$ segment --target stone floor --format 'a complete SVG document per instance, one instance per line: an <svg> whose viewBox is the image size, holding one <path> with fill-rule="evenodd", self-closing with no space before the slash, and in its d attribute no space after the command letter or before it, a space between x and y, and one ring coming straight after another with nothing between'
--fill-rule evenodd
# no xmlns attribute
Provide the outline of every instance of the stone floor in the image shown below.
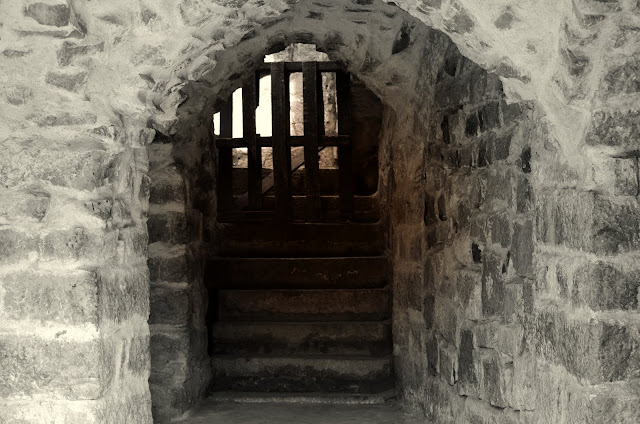
<svg viewBox="0 0 640 424"><path fill-rule="evenodd" d="M240 403L224 403L211 401L206 401L190 414L191 416L180 422L184 424L341 424L424 424L425 420L405 415L397 405L333 405L322 404Z"/></svg>

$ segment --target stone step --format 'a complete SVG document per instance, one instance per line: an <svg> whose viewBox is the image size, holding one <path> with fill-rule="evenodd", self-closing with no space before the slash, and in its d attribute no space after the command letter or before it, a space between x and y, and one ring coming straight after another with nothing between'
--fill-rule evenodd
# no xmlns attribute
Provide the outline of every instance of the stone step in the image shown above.
<svg viewBox="0 0 640 424"><path fill-rule="evenodd" d="M216 322L212 328L213 350L214 354L225 355L229 354L246 355L268 354L285 356L289 355L304 356L310 355L359 356L379 356L391 354L392 348L391 327L389 322L302 322L298 323L282 322Z"/></svg>
<svg viewBox="0 0 640 424"><path fill-rule="evenodd" d="M379 221L380 217L380 211L377 196L354 196L353 214L348 218L350 222L367 223L374 223ZM321 222L341 222L346 219L341 216L339 195L325 195L321 197ZM292 196L291 200L292 206L292 214L291 219L294 221L305 221L307 216L306 203L306 196ZM218 222L237 222L247 221L250 215L239 211L222 211L218 217ZM275 196L266 194L263 198L262 210L267 211L275 211ZM235 201L240 202L240 196L235 196ZM272 220L276 222L277 218L274 213Z"/></svg>
<svg viewBox="0 0 640 424"><path fill-rule="evenodd" d="M297 257L376 256L383 253L385 247L384 228L381 223L360 224L354 223L346 224L324 223L290 223L286 224L249 222L240 224L217 224L219 244L218 249L219 256L246 257Z"/></svg>
<svg viewBox="0 0 640 424"><path fill-rule="evenodd" d="M382 256L367 257L304 258L216 258L208 261L205 270L205 282L208 288L231 289L280 289L303 288L307 289L350 288L378 288L386 286L388 267L386 258Z"/></svg>
<svg viewBox="0 0 640 424"><path fill-rule="evenodd" d="M361 394L355 393L291 393L237 392L226 391L212 392L208 397L210 401L221 403L254 404L285 404L348 405L372 405L393 404L396 400L395 390L391 389L380 393L365 393Z"/></svg>
<svg viewBox="0 0 640 424"><path fill-rule="evenodd" d="M388 289L343 289L341 290L220 290L218 294L219 320L224 321L372 321L382 321L390 318L391 310L390 294Z"/></svg>
<svg viewBox="0 0 640 424"><path fill-rule="evenodd" d="M256 357L212 356L213 381L212 390L276 392L380 393L392 389L394 385L392 356L377 358L306 357Z"/></svg>

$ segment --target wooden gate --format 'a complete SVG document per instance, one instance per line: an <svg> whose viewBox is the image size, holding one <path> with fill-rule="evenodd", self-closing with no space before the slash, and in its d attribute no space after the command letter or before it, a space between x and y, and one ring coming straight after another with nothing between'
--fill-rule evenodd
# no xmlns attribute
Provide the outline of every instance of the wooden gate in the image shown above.
<svg viewBox="0 0 640 424"><path fill-rule="evenodd" d="M294 159L294 168L304 165L305 196L305 221L322 221L322 200L320 192L319 150L329 146L338 146L339 201L340 216L348 220L353 213L354 186L351 129L350 75L333 62L277 62L264 64L242 84L243 138L232 138L233 106L231 97L220 113L220 134L215 141L219 151L218 186L219 220L240 220L247 219L292 221L292 195L291 188L292 160L291 147L303 146L304 156ZM256 135L256 114L260 77L271 74L272 137L264 137ZM303 96L304 132L302 136L291 136L289 77L293 72L303 72ZM325 132L322 72L334 72L336 76L338 135L329 137ZM247 193L242 196L234 196L232 187L233 169L232 148L247 148L248 160L248 176ZM264 179L262 175L262 147L272 147L273 172ZM271 187L275 187L275 207L267 210L263 204L263 193Z"/></svg>

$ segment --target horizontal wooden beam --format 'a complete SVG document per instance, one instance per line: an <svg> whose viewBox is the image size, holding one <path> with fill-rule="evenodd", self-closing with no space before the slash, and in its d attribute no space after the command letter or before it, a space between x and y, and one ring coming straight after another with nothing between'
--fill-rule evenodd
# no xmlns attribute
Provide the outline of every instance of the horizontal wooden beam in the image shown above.
<svg viewBox="0 0 640 424"><path fill-rule="evenodd" d="M319 136L319 147L340 146L350 145L351 141L351 137L348 135L340 135L336 136ZM216 137L216 146L219 148L240 148L247 147L247 142L242 138L226 138ZM287 144L292 147L297 147L304 146L304 136L290 136L288 139ZM261 137L257 137L257 142L260 147L272 147L272 137Z"/></svg>
<svg viewBox="0 0 640 424"><path fill-rule="evenodd" d="M336 62L317 62L319 72L335 72L343 70L343 66ZM285 62L285 72L302 72L302 62ZM258 71L262 76L269 75L270 71L270 63L263 63L258 67Z"/></svg>

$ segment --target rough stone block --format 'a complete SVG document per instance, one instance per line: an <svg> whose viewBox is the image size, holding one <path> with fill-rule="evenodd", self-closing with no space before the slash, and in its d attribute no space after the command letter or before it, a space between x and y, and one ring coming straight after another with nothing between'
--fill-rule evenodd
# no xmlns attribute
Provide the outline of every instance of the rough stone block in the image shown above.
<svg viewBox="0 0 640 424"><path fill-rule="evenodd" d="M608 310L613 309L638 310L638 297L640 293L640 270L634 269L629 270L619 265L600 261L582 266L575 271L573 279L572 300L577 306L586 305L595 310Z"/></svg>
<svg viewBox="0 0 640 424"><path fill-rule="evenodd" d="M525 213L530 211L533 207L533 190L530 182L528 178L523 175L519 175L518 179L516 191L516 209L518 213Z"/></svg>
<svg viewBox="0 0 640 424"><path fill-rule="evenodd" d="M640 110L617 110L600 110L595 112L592 118L590 127L585 137L587 145L604 145L618 148L621 152L630 152L640 150Z"/></svg>
<svg viewBox="0 0 640 424"><path fill-rule="evenodd" d="M111 154L107 152L101 141L91 138L85 138L65 141L33 138L29 139L8 139L0 142L0 147L7 154L0 156L0 179L6 188L31 180L44 180L56 185L69 187L82 190L91 190L105 183L111 163Z"/></svg>
<svg viewBox="0 0 640 424"><path fill-rule="evenodd" d="M440 377L449 384L453 386L458 381L458 352L455 346L442 340L438 345L439 353Z"/></svg>
<svg viewBox="0 0 640 424"><path fill-rule="evenodd" d="M504 324L498 321L486 321L486 322L476 324L473 329L475 344L478 348L490 349L513 358L520 352L523 341L524 329L520 323Z"/></svg>
<svg viewBox="0 0 640 424"><path fill-rule="evenodd" d="M0 387L0 397L45 395L51 398L57 398L73 400L100 398L110 385L115 367L114 348L97 337L86 341L77 341L66 337L63 330L58 337L51 339L42 339L36 336L18 336L14 334L0 334L0 379L3 383ZM97 332L87 336L95 337Z"/></svg>
<svg viewBox="0 0 640 424"><path fill-rule="evenodd" d="M187 220L184 212L172 212L168 211L150 215L147 222L149 234L149 243L161 242L173 244L184 244L188 242L188 229Z"/></svg>
<svg viewBox="0 0 640 424"><path fill-rule="evenodd" d="M638 405L640 401L640 396L632 384L605 384L594 387L591 394L591 400L588 406L588 411L587 415L592 423L604 422L613 422L621 424L634 424L640 422L640 409Z"/></svg>
<svg viewBox="0 0 640 424"><path fill-rule="evenodd" d="M568 189L560 193L548 193L542 196L536 206L538 211L538 239L548 243L559 244L600 254L613 254L634 250L640 247L640 229L636 224L640 219L640 208L636 199L611 197L591 192L573 192Z"/></svg>
<svg viewBox="0 0 640 424"><path fill-rule="evenodd" d="M31 221L40 222L44 217L50 204L50 196L48 192L35 187L17 191L13 190L0 188L0 196L3 200L0 204L0 223L16 221L22 223Z"/></svg>
<svg viewBox="0 0 640 424"><path fill-rule="evenodd" d="M152 372L149 381L150 383L160 385L174 386L185 380L188 376L188 369L187 360L189 352L189 332L185 329L162 333L156 333L152 326L150 347Z"/></svg>
<svg viewBox="0 0 640 424"><path fill-rule="evenodd" d="M4 291L3 306L0 310L0 314L13 320L28 319L36 321L49 321L63 324L80 325L87 324L98 325L98 286L96 274L91 271L76 271L59 273L33 270L21 272L0 277L0 284Z"/></svg>
<svg viewBox="0 0 640 424"><path fill-rule="evenodd" d="M533 225L532 221L526 220L523 222L516 222L514 225L513 240L512 238L511 249L513 261L513 267L518 274L524 276L529 276L533 275L533 258L535 242L534 238Z"/></svg>
<svg viewBox="0 0 640 424"><path fill-rule="evenodd" d="M137 225L119 229L119 240L123 248L121 258L126 263L138 262L141 259L146 259L148 256L148 234L146 225L142 224L135 224Z"/></svg>
<svg viewBox="0 0 640 424"><path fill-rule="evenodd" d="M595 183L601 190L615 195L632 196L638 195L639 186L638 185L638 161L636 157L626 158L613 158L603 155L594 156L592 170Z"/></svg>
<svg viewBox="0 0 640 424"><path fill-rule="evenodd" d="M611 67L602 80L599 91L601 97L606 98L610 96L634 94L640 92L640 81L637 77L640 72L640 52L633 55L624 55L622 62Z"/></svg>
<svg viewBox="0 0 640 424"><path fill-rule="evenodd" d="M456 274L455 279L458 298L464 310L465 319L478 320L482 318L482 292L481 275L479 274L462 271L458 271Z"/></svg>
<svg viewBox="0 0 640 424"><path fill-rule="evenodd" d="M97 121L97 115L90 113L72 113L65 111L57 111L51 114L40 114L38 113L27 116L28 120L33 122L41 127L79 126L95 124Z"/></svg>
<svg viewBox="0 0 640 424"><path fill-rule="evenodd" d="M190 306L189 289L181 285L177 287L167 286L158 286L156 285L151 288L151 313L149 321L150 324L163 324L183 326L187 326L190 321L191 310Z"/></svg>
<svg viewBox="0 0 640 424"><path fill-rule="evenodd" d="M131 339L129 346L127 369L134 375L139 376L144 376L146 379L150 369L150 336L148 335L137 336Z"/></svg>
<svg viewBox="0 0 640 424"><path fill-rule="evenodd" d="M129 267L121 265L117 267L103 267L96 270L99 281L100 315L102 321L112 321L119 324L137 315L147 319L149 315L149 273L146 266Z"/></svg>
<svg viewBox="0 0 640 424"><path fill-rule="evenodd" d="M485 207L488 206L495 208L499 206L505 206L510 210L514 204L514 197L515 177L513 173L510 169L493 169L488 175L486 184Z"/></svg>
<svg viewBox="0 0 640 424"><path fill-rule="evenodd" d="M464 321L463 312L460 310L458 305L444 297L438 296L435 300L434 306L435 310L434 315L434 328L436 332L442 335L445 340L454 345L459 345L460 333L462 322Z"/></svg>
<svg viewBox="0 0 640 424"><path fill-rule="evenodd" d="M483 392L481 397L487 400L492 405L501 408L505 408L509 405L509 401L512 383L513 373L512 364L505 361L499 354L494 352L482 358L483 374Z"/></svg>
<svg viewBox="0 0 640 424"><path fill-rule="evenodd" d="M80 56L84 56L97 53L104 51L104 42L96 44L82 45L78 45L71 42L65 41L62 47L58 52L58 61L60 66L68 66L73 61L75 57Z"/></svg>
<svg viewBox="0 0 640 424"><path fill-rule="evenodd" d="M149 244L149 258L147 262L149 266L151 281L156 282L188 282L189 266L184 245L170 245L160 242Z"/></svg>
<svg viewBox="0 0 640 424"><path fill-rule="evenodd" d="M562 366L579 379L594 384L617 381L637 377L640 373L640 332L637 326L632 323L605 318L601 319L591 319L587 317L575 316L558 309L547 308L537 312L536 318L526 330L530 339L535 338L537 353Z"/></svg>
<svg viewBox="0 0 640 424"><path fill-rule="evenodd" d="M459 380L458 385L460 394L467 396L478 396L479 392L479 385L482 381L482 377L477 366L478 362L477 358L478 352L476 351L474 334L471 329L463 329L461 332L461 338L458 359L458 370Z"/></svg>
<svg viewBox="0 0 640 424"><path fill-rule="evenodd" d="M183 203L185 200L185 191L184 182L181 175L176 171L169 173L165 173L155 172L150 175L152 183L150 189L150 195L149 202L155 204L163 204L173 202Z"/></svg>
<svg viewBox="0 0 640 424"><path fill-rule="evenodd" d="M49 84L57 87L72 92L78 92L84 85L86 81L88 76L87 72L69 73L53 72L49 72L44 80Z"/></svg>
<svg viewBox="0 0 640 424"><path fill-rule="evenodd" d="M478 114L480 129L482 132L500 127L499 107L499 103L494 101L487 104L481 108L478 112ZM507 157L508 155L508 143L507 145Z"/></svg>
<svg viewBox="0 0 640 424"><path fill-rule="evenodd" d="M503 315L505 290L505 274L502 272L505 261L499 255L492 252L486 252L483 258L482 287L482 310L485 317Z"/></svg>
<svg viewBox="0 0 640 424"><path fill-rule="evenodd" d="M15 106L20 106L26 104L29 100L33 98L33 90L26 86L16 86L4 89L4 96L7 102Z"/></svg>
<svg viewBox="0 0 640 424"><path fill-rule="evenodd" d="M507 248L511 245L511 241L512 225L513 218L504 213L502 214L496 214L490 217L491 237L492 242L498 244L503 247Z"/></svg>
<svg viewBox="0 0 640 424"><path fill-rule="evenodd" d="M43 25L62 27L69 24L70 14L70 7L66 4L57 4L35 3L31 3L25 11L25 15L34 19L39 23Z"/></svg>
<svg viewBox="0 0 640 424"><path fill-rule="evenodd" d="M36 255L37 247L37 240L33 236L8 228L6 229L0 229L0 264L5 264L17 262L23 260L28 259L30 255Z"/></svg>
<svg viewBox="0 0 640 424"><path fill-rule="evenodd" d="M102 262L116 257L117 253L117 241L118 235L116 231L90 230L80 227L64 231L53 231L42 236L38 243L38 256L43 260L66 259L87 261L90 262Z"/></svg>
<svg viewBox="0 0 640 424"><path fill-rule="evenodd" d="M493 137L489 140L490 144L488 148L488 155L491 159L491 162L507 160L509 158L511 146L511 137L513 137L510 134L498 137Z"/></svg>

